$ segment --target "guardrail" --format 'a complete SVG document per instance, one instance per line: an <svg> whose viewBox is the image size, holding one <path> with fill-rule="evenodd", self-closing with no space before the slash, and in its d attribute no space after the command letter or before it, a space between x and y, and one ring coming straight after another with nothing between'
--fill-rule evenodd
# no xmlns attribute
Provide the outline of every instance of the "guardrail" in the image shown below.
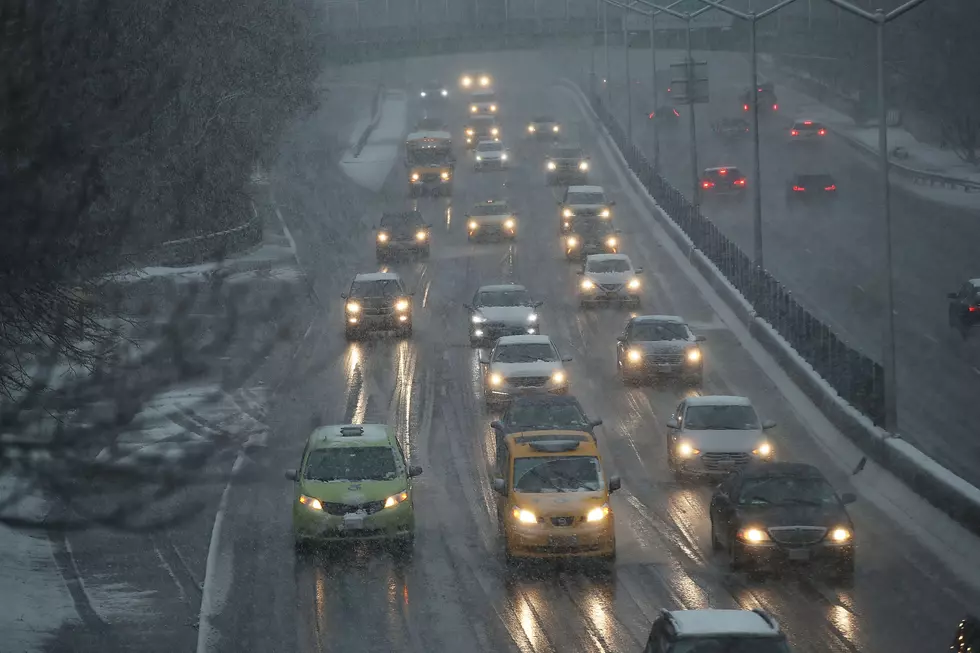
<svg viewBox="0 0 980 653"><path fill-rule="evenodd" d="M384 85L380 85L372 100L372 118L355 143L352 149L352 153L355 158L359 156L373 131L377 126L381 116L381 109L383 105L383 99L386 93L386 89Z"/></svg>

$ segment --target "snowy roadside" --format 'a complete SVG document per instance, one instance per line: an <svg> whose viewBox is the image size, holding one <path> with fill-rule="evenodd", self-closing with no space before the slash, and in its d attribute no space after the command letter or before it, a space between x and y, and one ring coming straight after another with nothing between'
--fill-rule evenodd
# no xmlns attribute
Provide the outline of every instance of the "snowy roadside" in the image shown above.
<svg viewBox="0 0 980 653"><path fill-rule="evenodd" d="M381 104L377 122L359 154L355 154L353 150L348 150L340 162L340 166L344 173L356 183L375 192L379 192L395 164L402 138L405 133L407 118L407 96L404 91L388 90Z"/></svg>

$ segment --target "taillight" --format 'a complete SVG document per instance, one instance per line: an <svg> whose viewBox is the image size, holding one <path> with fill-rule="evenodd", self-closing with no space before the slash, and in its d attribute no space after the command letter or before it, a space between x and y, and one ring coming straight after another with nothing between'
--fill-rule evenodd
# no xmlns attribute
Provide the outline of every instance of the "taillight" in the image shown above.
<svg viewBox="0 0 980 653"><path fill-rule="evenodd" d="M680 117L680 113L675 108L671 110L673 111L673 112L676 117Z"/></svg>
<svg viewBox="0 0 980 653"><path fill-rule="evenodd" d="M806 120L808 121L804 121L804 125L808 126L813 124L812 121Z"/></svg>
<svg viewBox="0 0 980 653"><path fill-rule="evenodd" d="M818 135L822 135L820 136L826 135L826 129L821 129L819 130L818 131Z"/></svg>
<svg viewBox="0 0 980 653"><path fill-rule="evenodd" d="M795 192L803 192L805 191L805 187L794 185L791 189Z"/></svg>
<svg viewBox="0 0 980 653"><path fill-rule="evenodd" d="M655 116L655 112L650 112L648 117L649 119L653 119Z"/></svg>
<svg viewBox="0 0 980 653"><path fill-rule="evenodd" d="M774 111L778 110L778 104L773 104L773 109Z"/></svg>
<svg viewBox="0 0 980 653"><path fill-rule="evenodd" d="M980 311L980 308L976 307L978 306L970 306L968 309L969 312L976 312Z"/></svg>
<svg viewBox="0 0 980 653"><path fill-rule="evenodd" d="M836 185L831 185L824 188L825 191L836 191L837 188Z"/></svg>
<svg viewBox="0 0 980 653"><path fill-rule="evenodd" d="M744 179L738 179L734 181L734 185L739 186L745 186L746 184L746 180Z"/></svg>
<svg viewBox="0 0 980 653"><path fill-rule="evenodd" d="M798 136L799 134L798 130L791 130L791 136Z"/></svg>
<svg viewBox="0 0 980 653"><path fill-rule="evenodd" d="M749 105L747 104L743 104L743 111L749 111Z"/></svg>
<svg viewBox="0 0 980 653"><path fill-rule="evenodd" d="M723 176L727 174L727 169L722 169L718 170L718 173Z"/></svg>
<svg viewBox="0 0 980 653"><path fill-rule="evenodd" d="M702 188L707 189L712 188L715 184L711 181L706 180L702 182Z"/></svg>

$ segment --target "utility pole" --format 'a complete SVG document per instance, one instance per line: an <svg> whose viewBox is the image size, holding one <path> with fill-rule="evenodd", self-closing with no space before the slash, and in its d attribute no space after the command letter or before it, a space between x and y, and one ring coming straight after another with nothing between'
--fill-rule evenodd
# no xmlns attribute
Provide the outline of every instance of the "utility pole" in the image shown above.
<svg viewBox="0 0 980 653"><path fill-rule="evenodd" d="M629 141L632 142L633 105L632 102L632 85L630 67L630 50L627 15L624 15L622 21L623 27L622 31L623 33L626 83L627 89L627 136Z"/></svg>
<svg viewBox="0 0 980 653"><path fill-rule="evenodd" d="M656 14L651 12L650 19L650 36L651 64L652 70L651 81L653 88L653 111L658 112L660 107L659 98L659 89L657 73L657 64L655 34L655 26ZM659 152L660 150L658 122L655 114L655 118L652 122L653 138L653 163L654 171L659 174L660 167L659 162Z"/></svg>
<svg viewBox="0 0 980 653"><path fill-rule="evenodd" d="M695 206L700 206L700 178L697 151L697 143L695 90L696 86L695 68L692 50L692 32L691 17L687 16L686 58L686 97L689 108L689 123L690 155L692 182L692 201Z"/></svg>
<svg viewBox="0 0 980 653"><path fill-rule="evenodd" d="M603 20L604 42L604 79L603 83L606 89L607 101L607 107L611 106L611 89L610 78L609 55L609 43L608 20L608 3L603 3Z"/></svg>

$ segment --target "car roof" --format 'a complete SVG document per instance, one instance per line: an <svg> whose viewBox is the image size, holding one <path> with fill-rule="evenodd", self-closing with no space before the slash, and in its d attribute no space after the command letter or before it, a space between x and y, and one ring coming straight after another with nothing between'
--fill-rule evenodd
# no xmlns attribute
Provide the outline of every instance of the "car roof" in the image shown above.
<svg viewBox="0 0 980 653"><path fill-rule="evenodd" d="M393 280L400 280L401 278L399 274L394 272L378 272L374 273L363 273L355 275L354 281L370 281Z"/></svg>
<svg viewBox="0 0 980 653"><path fill-rule="evenodd" d="M750 406L752 405L749 399L741 396L719 395L709 395L705 396L700 396L690 397L686 400L689 406L712 406L737 405Z"/></svg>
<svg viewBox="0 0 980 653"><path fill-rule="evenodd" d="M590 261L626 260L624 261L631 262L628 255L619 253L613 254L600 254L588 255L586 258L586 264Z"/></svg>
<svg viewBox="0 0 980 653"><path fill-rule="evenodd" d="M477 143L477 147L484 145L498 145L502 147L503 145L500 141L490 140L482 140Z"/></svg>
<svg viewBox="0 0 980 653"><path fill-rule="evenodd" d="M761 478L777 476L785 476L818 478L823 479L825 478L821 471L811 464L795 462L760 462L745 467L742 471L743 478Z"/></svg>
<svg viewBox="0 0 980 653"><path fill-rule="evenodd" d="M539 335L525 335L503 336L497 340L497 346L501 345L522 344L553 344L550 336L537 334Z"/></svg>
<svg viewBox="0 0 980 653"><path fill-rule="evenodd" d="M705 168L704 172L706 173L715 172L719 172L723 170L728 171L739 171L739 168L736 166L719 166L715 167Z"/></svg>
<svg viewBox="0 0 980 653"><path fill-rule="evenodd" d="M393 434L390 428L384 424L345 424L323 426L316 428L308 438L312 449L322 449L336 447L368 447L391 446Z"/></svg>
<svg viewBox="0 0 980 653"><path fill-rule="evenodd" d="M510 433L505 436L505 440L512 449L519 450L522 456L553 456L557 454L580 456L600 456L595 437L587 431L564 429L552 429Z"/></svg>
<svg viewBox="0 0 980 653"><path fill-rule="evenodd" d="M641 315L631 318L631 321L637 323L647 323L656 322L680 324L686 324L685 320L680 316L668 315Z"/></svg>
<svg viewBox="0 0 980 653"><path fill-rule="evenodd" d="M517 284L495 284L491 285L486 285L478 288L477 292L487 292L510 291L525 291L527 290L525 286Z"/></svg>
<svg viewBox="0 0 980 653"><path fill-rule="evenodd" d="M573 405L581 407L579 400L573 395L530 395L515 397L510 404L510 408L520 405Z"/></svg>
<svg viewBox="0 0 980 653"><path fill-rule="evenodd" d="M568 193L604 193L604 189L600 186L590 185L580 185L576 186L569 186L567 190Z"/></svg>
<svg viewBox="0 0 980 653"><path fill-rule="evenodd" d="M778 635L780 631L778 625L757 612L746 610L705 609L707 610L678 610L669 613L679 638L719 635L740 635L755 636Z"/></svg>

